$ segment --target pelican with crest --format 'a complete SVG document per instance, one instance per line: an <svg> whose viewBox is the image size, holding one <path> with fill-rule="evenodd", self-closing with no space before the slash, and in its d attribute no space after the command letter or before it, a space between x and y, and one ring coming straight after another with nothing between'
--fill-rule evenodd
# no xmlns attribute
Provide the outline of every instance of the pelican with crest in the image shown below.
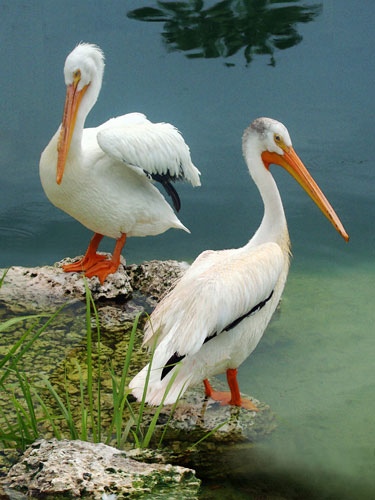
<svg viewBox="0 0 375 500"><path fill-rule="evenodd" d="M280 300L288 274L290 255L290 243L284 210L278 189L269 168L272 163L285 168L301 185L344 239L348 241L349 237L334 210L295 152L287 129L281 122L268 118L257 118L245 131L243 137L243 154L251 176L258 188L264 204L264 216L258 229L248 243L241 248L218 251L206 251L199 255L190 267L173 288L155 308L145 329L144 343L150 346L156 345L151 370L147 364L131 381L130 387L134 396L140 400L144 392L146 377L149 372L146 396L148 404L172 404L190 386L204 381L205 395L226 404L239 406L256 411L257 407L251 401L241 397L237 380L237 368L253 352L261 338ZM207 378L226 372L230 392L218 392L213 390ZM173 375L174 380L168 393L166 389Z"/></svg>
<svg viewBox="0 0 375 500"><path fill-rule="evenodd" d="M40 164L40 179L46 195L53 204L73 217L95 233L83 258L77 262L64 266L64 271L84 272L87 277L97 276L102 284L108 275L115 272L120 262L120 255L127 236L143 236L160 234L172 227L190 232L179 220L154 183L159 181L171 197L176 211L180 210L180 199L171 181L188 181L194 186L200 186L200 172L192 163L189 148L178 130L169 123L152 123L142 113L131 113L111 119L96 128L84 128L85 119L97 100L101 88L104 69L104 56L100 48L92 44L80 43L67 57L64 68L64 74L67 90L62 123L41 155ZM111 260L96 251L104 235L117 240Z"/></svg>

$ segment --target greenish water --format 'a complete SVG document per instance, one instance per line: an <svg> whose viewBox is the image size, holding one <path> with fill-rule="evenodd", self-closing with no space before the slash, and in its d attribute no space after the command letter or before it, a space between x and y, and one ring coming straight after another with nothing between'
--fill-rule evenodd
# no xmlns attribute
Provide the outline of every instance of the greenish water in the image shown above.
<svg viewBox="0 0 375 500"><path fill-rule="evenodd" d="M374 266L367 265L353 269L339 268L329 274L323 270L313 274L291 273L284 295L280 314L276 316L257 350L240 371L240 383L243 390L267 401L278 416L279 428L266 443L261 444L259 454L265 454L258 470L246 469L247 480L252 484L252 477L266 476L271 484L276 480L280 493L293 491L293 498L305 498L297 494L303 490L308 498L373 498L375 490L375 445L373 434L375 405L374 396L374 357L373 310L367 301L358 302L357 297L373 296Z"/></svg>
<svg viewBox="0 0 375 500"><path fill-rule="evenodd" d="M40 185L38 167L40 154L61 121L65 91L62 72L65 57L80 40L95 42L106 52L106 70L101 95L86 124L91 127L113 116L133 111L145 112L152 121L170 121L181 130L202 173L202 188L179 187L182 202L181 219L191 230L191 236L173 230L157 237L129 239L124 252L129 263L152 258L192 259L203 250L242 246L254 232L263 214L260 198L246 171L241 152L241 132L257 116L271 116L287 124L295 148L338 213L351 238L346 245L294 181L276 166L272 170L280 189L288 220L294 257L281 308L254 354L238 370L241 389L272 405L280 425L267 442L260 444L258 464L244 467L208 495L238 500L257 492L269 498L369 499L375 497L374 378L374 313L375 243L373 224L375 217L373 147L373 83L375 79L374 28L375 2L363 0L360 6L351 0L312 2L235 1L175 2L169 12L164 12L167 3L150 0L40 1L4 0L0 1L0 62L4 77L1 91L0 138L0 266L49 264L64 257L78 255L86 248L91 233L47 202ZM150 11L133 14L140 7L163 10L164 19L150 22ZM114 241L105 241L104 249L112 251Z"/></svg>

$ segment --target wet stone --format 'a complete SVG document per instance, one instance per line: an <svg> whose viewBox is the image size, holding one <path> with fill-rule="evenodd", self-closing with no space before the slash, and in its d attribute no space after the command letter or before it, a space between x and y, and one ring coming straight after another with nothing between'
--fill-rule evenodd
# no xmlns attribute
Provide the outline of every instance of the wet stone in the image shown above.
<svg viewBox="0 0 375 500"><path fill-rule="evenodd" d="M104 494L108 495L113 494L119 499L128 498L164 500L177 499L197 499L200 483L192 469L160 463L147 464L128 457L127 453L101 443L95 444L77 440L73 441L52 439L37 441L27 449L18 463L11 468L8 475L1 481L5 492L11 495L12 490L20 491L29 497L58 498L70 497L77 498L84 496L96 500L101 500Z"/></svg>
<svg viewBox="0 0 375 500"><path fill-rule="evenodd" d="M21 300L32 307L56 301L63 301L85 298L85 284L81 273L64 273L62 265L72 263L81 257L63 259L52 266L43 266L32 268L26 268L18 266L14 266L9 269L4 280L3 286L0 290L0 300L9 302L13 299ZM97 277L85 278L94 300L113 300L125 302L132 296L133 292L138 291L147 299L158 301L161 297L183 273L188 268L188 264L175 261L152 261L126 266L123 256L118 270L107 278L102 286ZM0 277L5 270L0 269Z"/></svg>
<svg viewBox="0 0 375 500"><path fill-rule="evenodd" d="M167 462L194 468L201 478L215 478L227 476L244 463L248 463L254 454L254 460L257 453L256 442L266 438L276 427L276 418L268 405L245 394L241 396L251 400L258 408L258 412L252 411L237 407L223 406L218 402L204 396L203 384L189 389L179 402L171 418L172 405L167 405L162 408L150 444L155 447L159 446L158 450ZM228 390L226 384L213 377L211 381L214 390ZM145 411L144 422L146 427L153 417L155 410L147 406Z"/></svg>
<svg viewBox="0 0 375 500"><path fill-rule="evenodd" d="M152 261L126 266L125 259L121 256L121 262L117 272L109 275L102 286L97 277L85 278L94 300L107 307L103 315L107 323L113 315L113 321L118 324L124 321L132 321L138 312L142 310L151 311L159 300L173 285L188 267L188 263L173 261ZM8 270L0 291L0 305L6 308L14 314L23 314L40 310L46 311L53 310L58 305L78 301L84 301L86 296L85 282L81 273L65 273L61 266L71 263L82 257L64 259L51 266L43 266L32 268L13 266ZM0 278L6 270L0 269Z"/></svg>

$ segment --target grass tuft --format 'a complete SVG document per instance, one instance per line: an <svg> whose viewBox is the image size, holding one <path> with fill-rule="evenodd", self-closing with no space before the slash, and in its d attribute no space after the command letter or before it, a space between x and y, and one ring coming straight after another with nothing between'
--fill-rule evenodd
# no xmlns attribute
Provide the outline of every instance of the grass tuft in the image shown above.
<svg viewBox="0 0 375 500"><path fill-rule="evenodd" d="M100 442L113 445L120 449L133 446L141 448L149 447L156 429L161 410L181 367L181 362L177 363L167 386L161 402L150 421L145 417L145 405L148 386L158 337L157 332L151 351L145 386L141 402L135 403L129 400L130 389L126 385L130 369L139 322L142 313L137 314L134 321L123 366L120 374L116 374L111 362L104 366L101 355L101 337L98 313L86 280L84 278L86 293L86 356L87 376L78 361L73 359L78 372L79 388L79 396L78 403L70 396L68 383L67 366L64 371L64 387L62 391L56 388L44 374L38 374L31 381L22 369L23 359L40 336L61 312L65 306L61 307L51 315L42 314L25 316L10 319L0 324L0 332L16 324L23 325L26 320L33 322L0 361L0 400L6 402L12 409L12 413L8 413L0 407L0 442L4 447L24 449L36 439L52 434L59 440L66 438ZM112 383L112 420L103 428L102 418L102 376L105 368ZM172 408L160 438L156 447L160 448L184 387L183 386ZM195 447L205 438L228 422L224 422L192 446ZM93 335L92 322L95 318L96 335ZM5 272L0 280L0 288L4 281ZM74 416L78 409L80 415Z"/></svg>
<svg viewBox="0 0 375 500"><path fill-rule="evenodd" d="M0 442L4 446L24 449L35 440L50 432L58 439L65 438L87 440L95 442L103 441L121 448L132 446L144 448L149 446L164 401L178 373L178 365L170 381L160 404L148 426L144 422L145 401L150 372L148 374L147 381L142 400L140 404L129 401L130 389L126 386L140 318L142 313L138 313L134 320L127 351L121 373L117 375L111 363L106 367L112 382L112 420L105 430L105 439L103 439L102 418L101 378L103 369L100 351L101 340L98 313L90 291L85 280L86 296L86 357L87 373L84 377L83 371L77 360L73 360L78 372L79 386L79 417L74 417L73 404L68 388L67 367L64 372L64 388L62 394L44 374L38 374L31 381L22 370L23 359L40 336L60 313L64 305L51 315L42 314L25 316L10 319L0 324L0 332L16 324L22 326L25 321L35 320L0 361L0 400L7 401L13 410L13 417L0 408ZM150 370L156 345L156 341L151 351ZM93 335L92 318L95 318L96 335ZM4 280L5 273L0 281L0 287ZM93 372L97 374L94 382Z"/></svg>

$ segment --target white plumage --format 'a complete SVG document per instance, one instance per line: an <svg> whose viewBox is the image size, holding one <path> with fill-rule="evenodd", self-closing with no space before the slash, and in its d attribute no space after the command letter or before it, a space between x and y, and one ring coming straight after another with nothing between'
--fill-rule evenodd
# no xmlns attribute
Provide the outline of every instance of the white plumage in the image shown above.
<svg viewBox="0 0 375 500"><path fill-rule="evenodd" d="M75 264L63 267L67 271L86 271L86 276L97 275L102 283L107 275L117 270L121 249L127 236L143 236L160 234L171 228L188 230L180 221L153 182L160 181L171 196L175 207L179 210L179 197L170 182L177 180L189 181L193 186L200 186L199 171L192 163L189 149L179 131L169 123L152 123L142 113L131 113L111 119L96 128L84 128L85 118L97 100L101 87L104 69L104 55L96 45L80 44L68 56L65 63L64 72L67 93L62 124L41 155L40 174L42 185L50 201L96 233L83 259ZM95 252L103 235L118 239L112 260L104 260Z"/></svg>
<svg viewBox="0 0 375 500"><path fill-rule="evenodd" d="M254 121L243 135L243 151L250 173L258 187L264 203L264 217L258 230L244 247L237 249L203 252L195 261L166 297L158 304L145 328L144 342L150 346L157 342L147 392L146 401L151 404L160 404L169 381L173 375L176 362L180 363L179 372L164 403L171 403L191 385L204 381L207 395L220 401L256 410L252 403L241 398L236 378L236 369L251 353L258 343L279 302L287 277L289 265L289 237L282 202L275 182L268 168L270 163L276 163L286 168L304 188L346 240L348 236L334 211L295 153L287 130L284 125L272 119L261 118ZM216 393L209 385L207 378L226 371L231 393ZM142 399L148 364L133 379L129 385L137 399Z"/></svg>
<svg viewBox="0 0 375 500"><path fill-rule="evenodd" d="M185 180L196 186L200 186L199 171L192 165L189 149L179 131L172 125L168 123L151 123L142 113L131 113L109 120L101 126L97 134L97 141L102 150L112 158L123 162L128 166L134 168L140 175L151 174L169 175L171 178Z"/></svg>

